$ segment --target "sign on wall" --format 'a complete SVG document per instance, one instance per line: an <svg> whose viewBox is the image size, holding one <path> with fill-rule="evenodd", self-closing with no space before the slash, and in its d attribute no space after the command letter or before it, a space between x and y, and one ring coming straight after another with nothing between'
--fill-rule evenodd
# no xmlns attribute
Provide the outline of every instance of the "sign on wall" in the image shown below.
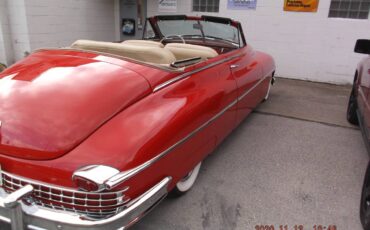
<svg viewBox="0 0 370 230"><path fill-rule="evenodd" d="M158 11L161 12L177 12L177 0L158 0Z"/></svg>
<svg viewBox="0 0 370 230"><path fill-rule="evenodd" d="M287 11L308 12L317 12L319 0L285 0L284 3L284 10Z"/></svg>
<svg viewBox="0 0 370 230"><path fill-rule="evenodd" d="M258 0L228 0L227 5L227 9L236 10L243 10L256 9L257 1Z"/></svg>

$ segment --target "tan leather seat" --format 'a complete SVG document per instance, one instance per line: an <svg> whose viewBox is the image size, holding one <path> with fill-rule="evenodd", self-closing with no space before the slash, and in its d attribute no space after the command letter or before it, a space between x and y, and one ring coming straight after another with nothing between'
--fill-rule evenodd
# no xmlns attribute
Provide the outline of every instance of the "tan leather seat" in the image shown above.
<svg viewBox="0 0 370 230"><path fill-rule="evenodd" d="M196 45L189 44L175 43L170 43L165 46L165 49L167 49L172 52L175 56L177 60L189 59L190 58L200 57L203 59L207 59L212 58L218 56L218 53L213 49L208 47Z"/></svg>
<svg viewBox="0 0 370 230"><path fill-rule="evenodd" d="M158 47L142 46L127 44L115 43L109 42L105 42L86 40L78 40L72 44L71 48L86 50L94 51L116 55L129 58L140 61L152 63L157 64L170 64L177 60L174 55L168 50Z"/></svg>
<svg viewBox="0 0 370 230"><path fill-rule="evenodd" d="M154 41L148 40L125 40L127 41L123 41L122 44L129 44L142 46L146 46L155 47L164 48L164 45L162 43Z"/></svg>

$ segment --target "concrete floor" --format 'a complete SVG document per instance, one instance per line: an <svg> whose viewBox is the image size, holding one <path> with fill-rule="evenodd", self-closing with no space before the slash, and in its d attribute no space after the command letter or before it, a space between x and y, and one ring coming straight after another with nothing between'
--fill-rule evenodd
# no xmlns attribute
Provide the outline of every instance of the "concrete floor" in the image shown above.
<svg viewBox="0 0 370 230"><path fill-rule="evenodd" d="M359 203L363 178L368 160L368 156L359 129L348 124L345 119L346 106L350 88L347 87L282 79L278 79L277 83L272 89L269 101L262 104L221 144L217 150L204 161L196 185L184 196L176 199L167 198L131 229L177 229L237 229L244 230L255 229L255 225L274 225L276 230L281 225L288 225L290 230L296 225L303 225L305 230L311 230L315 224L336 225L338 230L361 230L359 215Z"/></svg>

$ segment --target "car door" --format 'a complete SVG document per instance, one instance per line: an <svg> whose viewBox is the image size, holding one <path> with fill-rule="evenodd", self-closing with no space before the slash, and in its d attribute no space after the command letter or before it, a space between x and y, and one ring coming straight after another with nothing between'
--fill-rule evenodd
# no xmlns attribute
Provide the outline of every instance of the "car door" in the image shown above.
<svg viewBox="0 0 370 230"><path fill-rule="evenodd" d="M223 61L223 57L218 60L209 60L205 66L212 66L192 75L192 77L198 86L204 84L204 89L207 89L208 93L204 90L205 103L201 106L204 108L208 107L209 112L213 111L212 119L216 118L209 127L207 127L208 132L207 137L215 136L215 140L214 144L216 145L222 141L236 126L237 108L237 104L238 90L235 78L230 68L231 62L229 61ZM221 63L214 66L212 65L219 62ZM198 90L202 91L200 86Z"/></svg>
<svg viewBox="0 0 370 230"><path fill-rule="evenodd" d="M240 49L240 56L232 61L230 64L230 68L236 80L238 88L238 97L239 99L237 108L237 125L259 104L264 95L261 95L261 90L256 90L255 88L258 84L261 79L262 72L262 68L260 63L256 59L256 53L251 47L247 46L247 47Z"/></svg>
<svg viewBox="0 0 370 230"><path fill-rule="evenodd" d="M145 105L146 110L154 110L163 115L159 116L162 121L160 122L161 126L160 132L155 136L167 139L164 142L161 138L155 139L151 139L150 143L161 143L159 153L170 146L181 144L173 150L172 156L173 156L172 162L181 162L181 164L168 164L168 171L179 173L178 176L184 177L180 172L189 172L198 163L214 150L217 145L235 128L237 109L237 99L238 95L236 82L229 67L230 63L223 55L206 61L188 68L184 74L188 76L177 82L155 93L156 97ZM153 151L154 147L148 147L148 149L142 151ZM171 111L164 114L163 111Z"/></svg>

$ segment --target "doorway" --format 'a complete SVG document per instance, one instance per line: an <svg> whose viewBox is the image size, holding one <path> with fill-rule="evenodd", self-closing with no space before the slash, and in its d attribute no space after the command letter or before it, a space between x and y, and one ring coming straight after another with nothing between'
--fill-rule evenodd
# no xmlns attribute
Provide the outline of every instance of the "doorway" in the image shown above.
<svg viewBox="0 0 370 230"><path fill-rule="evenodd" d="M138 39L142 39L144 25L147 13L147 0L120 0L120 36L121 40Z"/></svg>

